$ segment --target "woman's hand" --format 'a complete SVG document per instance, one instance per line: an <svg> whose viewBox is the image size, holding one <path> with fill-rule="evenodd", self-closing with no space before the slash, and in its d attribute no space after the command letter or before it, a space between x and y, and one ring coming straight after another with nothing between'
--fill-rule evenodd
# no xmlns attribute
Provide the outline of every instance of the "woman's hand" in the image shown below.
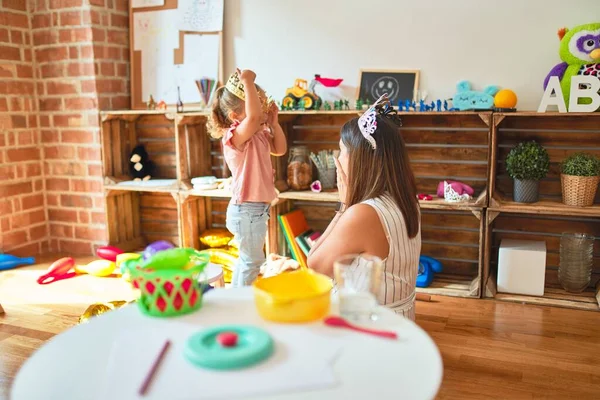
<svg viewBox="0 0 600 400"><path fill-rule="evenodd" d="M254 82L256 77L256 74L251 70L241 70L238 68L236 68L236 72L237 72L239 76L241 81L244 83L250 82Z"/></svg>
<svg viewBox="0 0 600 400"><path fill-rule="evenodd" d="M337 158L334 158L335 163L337 171L337 184L340 201L344 206L346 205L347 187L347 176L343 170Z"/></svg>

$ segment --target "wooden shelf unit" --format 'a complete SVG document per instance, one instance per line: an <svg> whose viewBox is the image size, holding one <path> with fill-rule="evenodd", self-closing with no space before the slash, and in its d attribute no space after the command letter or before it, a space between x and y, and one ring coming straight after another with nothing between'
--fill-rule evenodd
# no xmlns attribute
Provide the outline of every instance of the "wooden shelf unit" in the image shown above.
<svg viewBox="0 0 600 400"><path fill-rule="evenodd" d="M592 207L573 207L562 204L559 164L571 153L583 151L600 156L600 113L582 114L538 113L496 113L494 117L492 133L492 159L490 175L490 203L487 211L486 248L484 259L484 297L501 300L599 311L600 297L600 241L595 241L592 279L588 288L583 293L569 293L561 288L558 279L560 236L563 232L581 232L600 237L600 192ZM540 240L546 241L547 253L545 284L546 288L543 296L527 296L497 293L496 282L498 251L501 241L505 239ZM547 149L550 157L550 173L540 184L540 201L533 203L517 203L512 200L512 180L506 173L505 158L512 147L524 140L535 140Z"/></svg>
<svg viewBox="0 0 600 400"><path fill-rule="evenodd" d="M597 284L600 280L599 252L596 243L595 260L592 284L583 294L568 293L559 288L557 277L559 235L565 229L588 232L600 237L600 193L594 206L583 208L569 207L561 204L558 162L574 151L587 151L600 154L600 114L518 113L464 112L401 112L402 131L417 180L418 191L435 195L433 201L420 201L423 217L423 253L439 258L444 265L444 273L437 276L429 288L417 289L422 293L471 297L494 297L499 300L594 310L598 310ZM166 239L178 244L200 248L199 234L206 229L225 227L225 213L231 194L226 190L194 190L190 181L194 176L213 175L221 178L230 175L223 161L220 141L209 138L205 128L207 113L202 111L185 113L125 110L102 113L103 163L110 243L128 250L142 247L151 240ZM536 297L495 293L495 272L499 242L504 237L545 239L549 248L545 295ZM532 205L512 202L512 181L506 176L503 161L511 146L526 139L536 139L548 149L552 160L551 172L541 185L541 201ZM288 138L288 147L305 144L313 151L337 148L341 125L361 112L356 110L338 111L280 111L280 121ZM287 247L275 215L301 207L313 229L325 229L334 214L334 208L338 200L337 192L286 191L281 193L271 212L267 251L284 253ZM143 187L119 183L128 180L127 156L138 141L146 144L152 160L158 164L158 178L175 179L175 184L156 187ZM435 197L437 184L444 179L460 180L474 187L476 196L473 200L463 203L448 203ZM285 179L288 157L273 158L277 179ZM527 222L527 229L514 227L515 222Z"/></svg>

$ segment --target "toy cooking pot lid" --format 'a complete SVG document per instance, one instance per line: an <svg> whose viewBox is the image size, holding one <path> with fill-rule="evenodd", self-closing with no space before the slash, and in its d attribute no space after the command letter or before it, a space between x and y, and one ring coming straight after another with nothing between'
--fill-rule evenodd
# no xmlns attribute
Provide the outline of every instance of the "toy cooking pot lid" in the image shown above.
<svg viewBox="0 0 600 400"><path fill-rule="evenodd" d="M264 360L273 354L274 347L273 340L269 333L257 327L244 325L226 325L203 330L193 335L187 340L184 351L184 355L187 360L198 367L223 370L230 369L237 369L251 366ZM225 346L218 340L218 336L224 333L233 333L237 335L237 343L232 346Z"/></svg>

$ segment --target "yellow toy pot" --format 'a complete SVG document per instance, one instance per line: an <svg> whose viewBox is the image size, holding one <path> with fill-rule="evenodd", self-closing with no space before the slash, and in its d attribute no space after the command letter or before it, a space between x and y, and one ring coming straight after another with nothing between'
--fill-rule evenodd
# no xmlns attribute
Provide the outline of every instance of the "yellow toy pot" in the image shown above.
<svg viewBox="0 0 600 400"><path fill-rule="evenodd" d="M326 276L307 269L301 269L296 271L283 273L275 276L256 280L253 285L255 304L259 314L264 319L277 322L293 323L310 322L320 319L328 314L330 307L330 294L333 286L330 278Z"/></svg>

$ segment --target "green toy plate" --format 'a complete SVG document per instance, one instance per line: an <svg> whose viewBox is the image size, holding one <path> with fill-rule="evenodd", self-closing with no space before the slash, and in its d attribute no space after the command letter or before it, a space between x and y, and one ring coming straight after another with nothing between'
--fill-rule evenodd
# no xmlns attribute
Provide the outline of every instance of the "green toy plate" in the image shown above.
<svg viewBox="0 0 600 400"><path fill-rule="evenodd" d="M235 325L227 325L204 330L193 335L188 339L184 351L184 355L187 360L198 367L223 370L230 369L237 369L251 366L264 360L272 355L274 348L273 339L267 332L259 328L251 326ZM224 347L217 340L217 336L224 332L234 332L238 335L237 344L233 347Z"/></svg>

